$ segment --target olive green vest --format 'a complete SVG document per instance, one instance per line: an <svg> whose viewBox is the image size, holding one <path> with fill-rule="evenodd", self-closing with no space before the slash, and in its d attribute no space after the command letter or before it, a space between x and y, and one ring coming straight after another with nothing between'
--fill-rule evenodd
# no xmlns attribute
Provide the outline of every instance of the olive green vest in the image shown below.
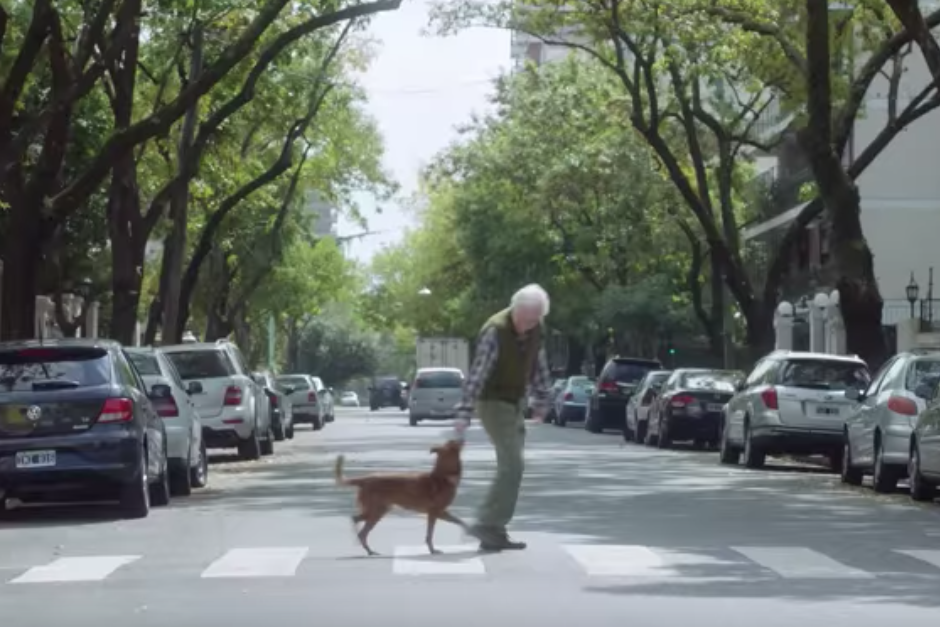
<svg viewBox="0 0 940 627"><path fill-rule="evenodd" d="M494 400L512 403L518 403L525 395L530 373L535 365L541 345L541 325L531 331L522 345L512 325L510 310L506 309L495 314L485 323L481 332L493 327L497 329L499 348L497 361L481 392L480 398L484 400Z"/></svg>

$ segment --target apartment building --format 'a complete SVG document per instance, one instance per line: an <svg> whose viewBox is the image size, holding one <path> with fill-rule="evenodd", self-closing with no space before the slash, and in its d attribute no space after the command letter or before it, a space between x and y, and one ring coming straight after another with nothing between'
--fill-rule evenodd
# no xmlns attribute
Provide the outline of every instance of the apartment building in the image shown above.
<svg viewBox="0 0 940 627"><path fill-rule="evenodd" d="M312 221L314 234L318 237L336 237L337 233L338 214L338 210L318 193L313 190L308 196L305 206L305 211Z"/></svg>
<svg viewBox="0 0 940 627"><path fill-rule="evenodd" d="M940 178L935 174L937 159L940 154L940 112L932 112L899 134L857 181L861 197L863 230L874 255L875 274L885 305L883 324L892 328L899 318L910 317L905 293L913 272L923 298L927 298L929 269L940 264L940 250L932 245L940 229ZM809 165L791 132L783 140L773 155L763 156L757 160L761 173L752 184L758 198L754 207L759 217L741 231L755 282L760 286L772 250L805 205L807 184L814 181ZM804 230L791 260L789 277L782 289L783 299L796 300L833 289L835 281L830 257L828 219L823 215ZM863 114L856 120L845 160L848 165L879 135L888 120L888 78L878 77L866 93ZM897 105L900 112L930 81L930 75L917 48L905 59L906 70L901 80ZM763 130L769 132L780 129L781 119L770 114Z"/></svg>

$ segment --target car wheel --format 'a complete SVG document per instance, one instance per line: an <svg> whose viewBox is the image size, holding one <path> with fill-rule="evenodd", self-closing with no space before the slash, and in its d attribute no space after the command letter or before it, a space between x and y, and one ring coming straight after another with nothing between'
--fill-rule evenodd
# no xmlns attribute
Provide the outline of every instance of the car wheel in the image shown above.
<svg viewBox="0 0 940 627"><path fill-rule="evenodd" d="M164 460L163 469L157 481L150 487L150 502L155 506L164 506L169 504L171 496L170 481L170 468L168 460L166 457L166 452L164 449Z"/></svg>
<svg viewBox="0 0 940 627"><path fill-rule="evenodd" d="M274 454L274 446L275 436L272 427L269 426L265 439L260 442L260 451L262 456L269 456Z"/></svg>
<svg viewBox="0 0 940 627"><path fill-rule="evenodd" d="M312 423L312 428L314 431L318 431L322 429L323 428L323 424L321 418L318 416L313 418Z"/></svg>
<svg viewBox="0 0 940 627"><path fill-rule="evenodd" d="M629 419L625 417L625 423L623 431L623 437L626 442L634 442L636 434L630 427Z"/></svg>
<svg viewBox="0 0 940 627"><path fill-rule="evenodd" d="M745 423L745 443L743 456L745 467L753 469L762 468L765 464L766 458L766 454L755 441L754 443L750 430L749 425Z"/></svg>
<svg viewBox="0 0 940 627"><path fill-rule="evenodd" d="M638 419L636 423L635 441L638 443L644 443L646 437L647 427L645 422L640 422Z"/></svg>
<svg viewBox="0 0 940 627"><path fill-rule="evenodd" d="M189 496L192 492L192 485L191 464L190 460L183 461L181 460L175 460L170 466L170 488L172 496Z"/></svg>
<svg viewBox="0 0 940 627"><path fill-rule="evenodd" d="M209 472L207 451L204 443L200 449L196 466L192 467L190 471L190 482L193 487L202 488L206 486L208 482L208 476Z"/></svg>
<svg viewBox="0 0 940 627"><path fill-rule="evenodd" d="M727 433L727 427L723 424L720 439L719 460L721 464L730 465L735 465L739 464L741 452L729 441Z"/></svg>
<svg viewBox="0 0 940 627"><path fill-rule="evenodd" d="M658 434L654 434L651 432L650 425L651 423L648 417L644 429L644 445L650 447L657 446L659 437Z"/></svg>
<svg viewBox="0 0 940 627"><path fill-rule="evenodd" d="M883 493L891 493L896 491L898 482L900 478L896 468L885 463L883 446L880 441L876 439L875 460L873 470L873 487L876 492Z"/></svg>
<svg viewBox="0 0 940 627"><path fill-rule="evenodd" d="M850 442L846 433L844 439L840 475L841 482L848 485L858 486L862 484L864 474L861 469L854 466L854 460L852 459Z"/></svg>
<svg viewBox="0 0 940 627"><path fill-rule="evenodd" d="M294 426L292 422L287 428L286 433L286 438L289 440L293 440L295 435Z"/></svg>
<svg viewBox="0 0 940 627"><path fill-rule="evenodd" d="M260 458L261 454L260 442L256 430L251 433L248 439L239 441L238 446L238 453L240 458L244 460L256 460Z"/></svg>
<svg viewBox="0 0 940 627"><path fill-rule="evenodd" d="M121 487L120 506L125 518L139 519L147 517L151 508L148 468L146 451L142 451L139 467L131 481Z"/></svg>
<svg viewBox="0 0 940 627"><path fill-rule="evenodd" d="M590 405L587 406L586 413L584 423L584 429L593 434L599 434L603 431L598 424L594 413L591 409Z"/></svg>
<svg viewBox="0 0 940 627"><path fill-rule="evenodd" d="M285 440L286 436L285 429L283 425L283 418L279 418L273 426L273 430L274 440L279 442Z"/></svg>
<svg viewBox="0 0 940 627"><path fill-rule="evenodd" d="M936 486L924 477L921 470L919 447L915 443L912 447L909 464L909 486L911 498L916 501L932 501L936 496L937 491Z"/></svg>

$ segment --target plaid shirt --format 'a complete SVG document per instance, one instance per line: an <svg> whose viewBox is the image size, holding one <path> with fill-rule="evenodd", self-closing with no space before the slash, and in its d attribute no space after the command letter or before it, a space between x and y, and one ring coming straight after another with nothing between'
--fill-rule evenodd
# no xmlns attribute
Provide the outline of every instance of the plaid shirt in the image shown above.
<svg viewBox="0 0 940 627"><path fill-rule="evenodd" d="M457 416L461 419L470 420L477 400L497 361L500 347L497 328L490 327L482 333L478 339L476 356L464 385L462 399L457 408ZM536 409L544 409L548 401L551 382L551 377L544 348L540 348L539 353L531 372L528 373L528 386L527 395L535 398ZM529 336L525 334L516 338L522 348Z"/></svg>

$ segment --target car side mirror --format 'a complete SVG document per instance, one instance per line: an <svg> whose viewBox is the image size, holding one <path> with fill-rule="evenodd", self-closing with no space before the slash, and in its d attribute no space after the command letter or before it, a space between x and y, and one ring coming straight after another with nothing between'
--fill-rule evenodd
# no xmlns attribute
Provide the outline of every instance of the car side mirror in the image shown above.
<svg viewBox="0 0 940 627"><path fill-rule="evenodd" d="M187 393L191 395L196 394L200 394L204 392L203 387L199 381L190 381L187 388Z"/></svg>
<svg viewBox="0 0 940 627"><path fill-rule="evenodd" d="M857 388L851 386L846 389L844 394L846 399L857 402L861 400L862 396L863 396L862 391Z"/></svg>
<svg viewBox="0 0 940 627"><path fill-rule="evenodd" d="M746 380L740 380L736 383L735 388L736 392L741 392L747 389L747 384Z"/></svg>
<svg viewBox="0 0 940 627"><path fill-rule="evenodd" d="M334 394L334 388L332 387L330 387L326 389L328 390L328 391L331 395Z"/></svg>
<svg viewBox="0 0 940 627"><path fill-rule="evenodd" d="M156 384L152 386L149 396L152 399L167 399L172 397L172 390L170 386L165 384Z"/></svg>

